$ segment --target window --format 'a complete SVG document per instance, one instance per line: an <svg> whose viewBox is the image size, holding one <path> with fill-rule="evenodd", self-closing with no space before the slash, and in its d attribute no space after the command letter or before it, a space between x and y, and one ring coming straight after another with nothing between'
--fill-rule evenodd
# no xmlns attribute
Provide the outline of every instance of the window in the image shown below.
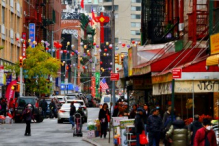
<svg viewBox="0 0 219 146"><path fill-rule="evenodd" d="M104 2L112 2L112 0L104 0Z"/></svg>
<svg viewBox="0 0 219 146"><path fill-rule="evenodd" d="M10 53L10 61L13 62L13 55L14 53ZM11 49L10 47L11 52L13 52L13 44L11 44Z"/></svg>
<svg viewBox="0 0 219 146"><path fill-rule="evenodd" d="M11 13L10 20L10 26L13 30L13 23L14 25L13 20L13 13Z"/></svg>
<svg viewBox="0 0 219 146"><path fill-rule="evenodd" d="M105 6L105 10L107 11L111 11L112 10L112 6ZM118 11L118 7L119 9L118 5L114 5L114 10L117 11Z"/></svg>
<svg viewBox="0 0 219 146"><path fill-rule="evenodd" d="M104 103L106 103L110 102L110 97L104 97Z"/></svg>
<svg viewBox="0 0 219 146"><path fill-rule="evenodd" d="M133 11L141 11L141 7L139 6L132 6L131 9Z"/></svg>
<svg viewBox="0 0 219 146"><path fill-rule="evenodd" d="M115 14L115 19L119 18L118 17L118 14Z"/></svg>
<svg viewBox="0 0 219 146"><path fill-rule="evenodd" d="M131 14L131 19L141 19L141 15L139 14Z"/></svg>
<svg viewBox="0 0 219 146"><path fill-rule="evenodd" d="M131 33L131 35L140 35L140 30L132 30Z"/></svg>
<svg viewBox="0 0 219 146"><path fill-rule="evenodd" d="M118 43L118 40L120 39L116 38L115 39L115 43Z"/></svg>
<svg viewBox="0 0 219 146"><path fill-rule="evenodd" d="M1 54L1 58L3 58L4 60L5 56L5 49L2 49L1 52L2 56ZM5 42L6 41L2 40L2 46L5 47Z"/></svg>
<svg viewBox="0 0 219 146"><path fill-rule="evenodd" d="M17 59L19 59L20 53L20 48L17 48Z"/></svg>
<svg viewBox="0 0 219 146"><path fill-rule="evenodd" d="M5 24L5 9L6 8L2 7L2 18L1 16L2 20L2 24Z"/></svg>
<svg viewBox="0 0 219 146"><path fill-rule="evenodd" d="M17 33L19 31L20 23L20 18L17 17L17 24L16 22L17 30L16 29Z"/></svg>
<svg viewBox="0 0 219 146"><path fill-rule="evenodd" d="M132 41L140 42L140 39L138 38L131 38L131 42Z"/></svg>
<svg viewBox="0 0 219 146"><path fill-rule="evenodd" d="M141 0L132 0L132 3L141 3Z"/></svg>
<svg viewBox="0 0 219 146"><path fill-rule="evenodd" d="M131 22L131 27L141 27L141 23L139 22Z"/></svg>

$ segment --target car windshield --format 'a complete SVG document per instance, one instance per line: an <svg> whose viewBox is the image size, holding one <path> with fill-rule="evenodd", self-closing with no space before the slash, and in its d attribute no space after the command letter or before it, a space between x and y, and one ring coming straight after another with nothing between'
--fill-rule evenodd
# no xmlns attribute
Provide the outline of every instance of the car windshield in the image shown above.
<svg viewBox="0 0 219 146"><path fill-rule="evenodd" d="M75 95L71 95L65 98L68 100L75 99L76 99L76 96Z"/></svg>
<svg viewBox="0 0 219 146"><path fill-rule="evenodd" d="M104 103L110 102L110 97L104 97Z"/></svg>
<svg viewBox="0 0 219 146"><path fill-rule="evenodd" d="M61 108L70 108L70 104L63 104Z"/></svg>
<svg viewBox="0 0 219 146"><path fill-rule="evenodd" d="M19 102L19 106L23 107L30 103L30 104L35 105L35 101L34 98L20 98L18 104Z"/></svg>
<svg viewBox="0 0 219 146"><path fill-rule="evenodd" d="M81 106L81 104L79 103L74 103L74 106L77 108Z"/></svg>
<svg viewBox="0 0 219 146"><path fill-rule="evenodd" d="M83 106L84 104L84 102L80 101L74 101L74 104L79 104Z"/></svg>

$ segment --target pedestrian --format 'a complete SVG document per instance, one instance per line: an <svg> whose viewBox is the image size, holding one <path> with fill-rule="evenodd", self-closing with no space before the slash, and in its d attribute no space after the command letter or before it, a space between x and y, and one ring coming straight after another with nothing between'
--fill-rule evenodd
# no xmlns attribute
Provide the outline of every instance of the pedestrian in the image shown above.
<svg viewBox="0 0 219 146"><path fill-rule="evenodd" d="M194 117L194 121L189 125L189 129L191 132L191 146L193 146L194 140L195 135L198 129L202 128L203 126L201 122L199 122L199 115L195 115Z"/></svg>
<svg viewBox="0 0 219 146"><path fill-rule="evenodd" d="M13 115L14 107L14 102L13 98L10 98L9 105L9 110L11 115Z"/></svg>
<svg viewBox="0 0 219 146"><path fill-rule="evenodd" d="M31 136L31 119L33 118L32 113L32 106L33 105L29 104L25 107L25 110L23 112L23 117L26 124L26 127L25 134L23 135L27 136Z"/></svg>
<svg viewBox="0 0 219 146"><path fill-rule="evenodd" d="M171 108L172 110L171 106L168 106L167 109L168 110L164 113L162 123L165 124L169 116L171 116Z"/></svg>
<svg viewBox="0 0 219 146"><path fill-rule="evenodd" d="M143 116L144 123L145 129L145 133L147 136L147 129L146 131L147 124L147 120L150 114L150 112L147 104L144 104L143 109L144 109Z"/></svg>
<svg viewBox="0 0 219 146"><path fill-rule="evenodd" d="M51 99L51 103L49 105L52 116L53 114L56 119L57 117L57 109L55 103L53 99Z"/></svg>
<svg viewBox="0 0 219 146"><path fill-rule="evenodd" d="M144 123L143 114L144 110L142 108L138 108L136 111L136 114L134 123L136 136L136 146L141 146L140 143L139 135L141 134L144 129Z"/></svg>
<svg viewBox="0 0 219 146"><path fill-rule="evenodd" d="M76 109L73 102L71 102L70 109L70 116L69 120L72 125L72 129L73 129L75 124L74 121L74 115L76 111Z"/></svg>
<svg viewBox="0 0 219 146"><path fill-rule="evenodd" d="M40 102L40 106L42 109L42 114L45 119L46 117L46 113L48 104L47 103L45 100L45 98L42 98L44 99Z"/></svg>
<svg viewBox="0 0 219 146"><path fill-rule="evenodd" d="M203 127L198 130L197 131L195 135L194 142L194 146L217 146L215 133L212 129L211 123L209 119L203 119Z"/></svg>
<svg viewBox="0 0 219 146"><path fill-rule="evenodd" d="M166 138L170 143L171 146L188 146L190 141L190 131L189 131L187 126L185 126L185 122L179 117L177 117L175 121L172 124L169 129L166 133Z"/></svg>
<svg viewBox="0 0 219 146"><path fill-rule="evenodd" d="M102 109L100 109L99 114L99 120L101 124L101 133L100 137L101 139L103 135L105 139L106 137L108 125L108 117L106 117L110 115L110 113L109 112L107 103L104 103L102 107Z"/></svg>
<svg viewBox="0 0 219 146"><path fill-rule="evenodd" d="M162 126L162 120L159 115L159 109L156 108L152 110L152 116L151 114L148 118L147 125L147 130L149 133L149 146L153 146L154 141L155 143L156 144L154 145L159 146L160 137Z"/></svg>
<svg viewBox="0 0 219 146"><path fill-rule="evenodd" d="M129 115L129 119L134 119L136 115L137 109L137 105L135 103L133 106L132 104L132 109Z"/></svg>
<svg viewBox="0 0 219 146"><path fill-rule="evenodd" d="M6 100L4 99L2 99L1 107L2 109L2 113L6 118L6 113L7 109L6 111L7 107Z"/></svg>

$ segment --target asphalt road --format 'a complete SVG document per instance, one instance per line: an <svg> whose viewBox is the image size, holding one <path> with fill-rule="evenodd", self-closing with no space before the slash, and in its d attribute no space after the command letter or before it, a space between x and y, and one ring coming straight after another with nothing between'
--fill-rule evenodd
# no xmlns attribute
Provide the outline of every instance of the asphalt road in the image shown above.
<svg viewBox="0 0 219 146"><path fill-rule="evenodd" d="M83 141L82 142L82 137L73 137L73 130L72 132L70 123L57 124L57 119L43 119L45 120L41 123L32 123L31 126L31 136L24 136L24 133L26 125L25 123L8 124L4 124L0 125L0 146L50 146L48 145L57 146L70 146L74 145L83 146L90 146L92 145ZM98 108L88 108L88 122L90 118L92 120L96 119L98 114L99 110ZM86 132L87 132L86 128L86 124L84 124L83 127L83 136L86 137Z"/></svg>

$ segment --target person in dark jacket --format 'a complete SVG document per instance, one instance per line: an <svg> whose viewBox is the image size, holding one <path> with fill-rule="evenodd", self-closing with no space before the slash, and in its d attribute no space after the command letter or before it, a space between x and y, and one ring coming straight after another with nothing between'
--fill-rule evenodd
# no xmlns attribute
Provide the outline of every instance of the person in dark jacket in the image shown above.
<svg viewBox="0 0 219 146"><path fill-rule="evenodd" d="M5 117L6 115L6 111L8 110L6 110L7 108L7 104L5 99L2 99L1 104L1 112Z"/></svg>
<svg viewBox="0 0 219 146"><path fill-rule="evenodd" d="M147 120L150 114L150 112L147 104L144 104L143 109L144 109L143 116L145 129L145 133L147 136L147 129L146 131L147 124Z"/></svg>
<svg viewBox="0 0 219 146"><path fill-rule="evenodd" d="M203 127L198 130L197 131L195 135L194 142L194 146L217 146L216 137L215 133L212 129L211 123L209 119L203 119Z"/></svg>
<svg viewBox="0 0 219 146"><path fill-rule="evenodd" d="M136 137L137 135L136 140L136 146L140 146L140 144L139 135L143 132L144 128L144 123L143 114L144 110L142 108L138 108L136 114L134 123L135 127Z"/></svg>
<svg viewBox="0 0 219 146"><path fill-rule="evenodd" d="M49 105L51 113L52 115L53 113L54 117L57 117L57 110L55 102L54 102L52 98L50 105L49 103Z"/></svg>
<svg viewBox="0 0 219 146"><path fill-rule="evenodd" d="M70 106L70 116L69 121L72 125L72 127L73 129L75 124L74 121L74 117L73 117L76 111L76 109L73 102L72 102Z"/></svg>
<svg viewBox="0 0 219 146"><path fill-rule="evenodd" d="M203 126L201 122L199 122L199 115L195 115L194 117L194 121L189 125L189 129L191 132L192 133L191 138L191 146L193 146L194 140L195 135L198 129L202 128Z"/></svg>
<svg viewBox="0 0 219 146"><path fill-rule="evenodd" d="M159 115L159 109L156 108L151 111L152 113L153 114L148 117L147 125L148 123L147 128L147 132L149 132L149 146L153 146L154 140L156 145L157 146L159 146L160 137L162 126L162 120Z"/></svg>
<svg viewBox="0 0 219 146"><path fill-rule="evenodd" d="M132 107L132 110L129 115L129 119L134 119L136 115L137 109L137 105L135 103Z"/></svg>
<svg viewBox="0 0 219 146"><path fill-rule="evenodd" d="M48 105L46 101L45 102L45 98L44 97L40 104L40 106L42 109L42 113L45 119L46 115L47 107Z"/></svg>
<svg viewBox="0 0 219 146"><path fill-rule="evenodd" d="M177 117L175 121L172 124L169 129L166 133L166 139L168 139L170 143L171 146L188 146L190 141L190 132L186 126L185 127L185 122L179 117Z"/></svg>
<svg viewBox="0 0 219 146"><path fill-rule="evenodd" d="M171 106L168 106L167 111L164 113L162 123L165 124L169 116L171 116L171 108L172 110Z"/></svg>
<svg viewBox="0 0 219 146"><path fill-rule="evenodd" d="M102 109L100 109L99 114L99 120L101 124L101 133L100 137L101 139L103 135L105 139L106 138L108 123L107 115L108 116L111 114L109 112L107 103L104 103Z"/></svg>
<svg viewBox="0 0 219 146"><path fill-rule="evenodd" d="M23 112L23 116L26 123L26 127L25 134L23 135L27 136L31 136L31 119L33 118L32 113L32 105L30 104L28 104Z"/></svg>

